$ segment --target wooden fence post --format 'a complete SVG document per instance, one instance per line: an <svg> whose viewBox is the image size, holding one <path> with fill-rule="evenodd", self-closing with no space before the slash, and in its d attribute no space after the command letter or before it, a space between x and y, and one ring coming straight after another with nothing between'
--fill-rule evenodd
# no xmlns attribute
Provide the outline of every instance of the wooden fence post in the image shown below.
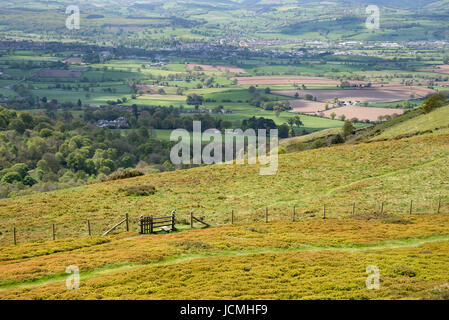
<svg viewBox="0 0 449 320"><path fill-rule="evenodd" d="M129 232L129 217L127 212L125 217L126 221L126 231Z"/></svg>
<svg viewBox="0 0 449 320"><path fill-rule="evenodd" d="M176 230L175 229L175 215L176 211L174 209L172 212L172 231Z"/></svg>
<svg viewBox="0 0 449 320"><path fill-rule="evenodd" d="M293 207L292 216L292 222L296 221L295 220L295 206Z"/></svg>
<svg viewBox="0 0 449 320"><path fill-rule="evenodd" d="M91 235L91 231L90 220L87 220L88 234L90 237Z"/></svg>
<svg viewBox="0 0 449 320"><path fill-rule="evenodd" d="M352 208L352 215L355 215L355 209L356 205L354 201Z"/></svg>
<svg viewBox="0 0 449 320"><path fill-rule="evenodd" d="M266 207L266 223L268 223L268 207Z"/></svg>
<svg viewBox="0 0 449 320"><path fill-rule="evenodd" d="M150 222L149 220L150 226L149 224L150 234L154 233L153 232L153 217L151 214L149 217Z"/></svg>
<svg viewBox="0 0 449 320"><path fill-rule="evenodd" d="M410 208L409 213L412 214L413 208L413 200L411 200L410 203Z"/></svg>
<svg viewBox="0 0 449 320"><path fill-rule="evenodd" d="M17 243L16 233L16 229L14 226L13 231L13 237L14 245L18 244Z"/></svg>
<svg viewBox="0 0 449 320"><path fill-rule="evenodd" d="M440 213L441 205L441 199L439 199L437 213L439 214Z"/></svg>
<svg viewBox="0 0 449 320"><path fill-rule="evenodd" d="M140 227L140 233L142 234L144 233L143 224L143 216L141 216L139 217Z"/></svg>
<svg viewBox="0 0 449 320"><path fill-rule="evenodd" d="M55 235L56 237L55 232L55 224L52 224L52 239L55 240Z"/></svg>
<svg viewBox="0 0 449 320"><path fill-rule="evenodd" d="M234 211L232 208L231 219L231 224L234 224Z"/></svg>
<svg viewBox="0 0 449 320"><path fill-rule="evenodd" d="M381 202L381 209L380 213L382 216L384 209L384 202Z"/></svg>
<svg viewBox="0 0 449 320"><path fill-rule="evenodd" d="M324 204L323 207L323 219L326 219L326 204Z"/></svg>
<svg viewBox="0 0 449 320"><path fill-rule="evenodd" d="M193 213L191 210L190 215L190 227L193 228Z"/></svg>

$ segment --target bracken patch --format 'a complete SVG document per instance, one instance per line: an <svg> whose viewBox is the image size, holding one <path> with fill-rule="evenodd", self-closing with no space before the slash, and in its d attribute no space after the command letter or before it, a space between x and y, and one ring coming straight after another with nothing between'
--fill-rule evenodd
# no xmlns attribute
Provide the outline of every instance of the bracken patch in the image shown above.
<svg viewBox="0 0 449 320"><path fill-rule="evenodd" d="M154 186L150 185L141 185L139 186L131 186L124 188L120 188L119 191L123 193L127 196L148 196L152 195L156 192L156 188Z"/></svg>

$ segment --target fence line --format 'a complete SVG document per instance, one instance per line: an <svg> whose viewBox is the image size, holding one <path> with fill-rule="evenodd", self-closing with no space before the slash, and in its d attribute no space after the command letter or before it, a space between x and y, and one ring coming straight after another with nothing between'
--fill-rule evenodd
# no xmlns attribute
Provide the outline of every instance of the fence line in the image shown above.
<svg viewBox="0 0 449 320"><path fill-rule="evenodd" d="M107 235L111 232L115 230L116 228L124 223L126 223L126 230L128 233L129 229L129 225L128 220L129 222L128 214L126 214L125 219L122 220L104 233L103 232L102 236L106 236Z"/></svg>
<svg viewBox="0 0 449 320"><path fill-rule="evenodd" d="M343 206L333 207L325 202L322 207L322 216L319 212L319 209L313 208L302 207L303 212L301 216L297 209L301 208L296 205L292 206L291 220L293 222L298 221L298 217L305 218L318 218L327 219L332 212L332 209L337 209L346 208L346 215L343 217L349 217L365 213L360 211L368 211L372 214L379 214L381 215L391 213L389 214L431 214L430 210L424 213L420 211L423 208L418 206L419 202L413 200L406 204L408 207L406 213L401 209L402 213L393 213L392 211L388 210L388 203L383 201L374 205L374 211L370 209L360 210L355 201L349 206ZM244 216L246 218L242 222L248 223L265 221L265 223L276 221L290 221L288 217L288 212L285 216L285 208L279 209L284 212L276 220L276 208L265 207L265 216L258 215L258 210L253 211L253 214L246 212ZM136 222L134 230L138 231L140 227L138 226L139 218L131 218L126 212L125 218L104 233L100 232L98 235L107 235L125 223L125 230L130 231L130 224ZM440 199L437 201L432 201L431 207L425 206L425 208L433 209L433 214L443 214L448 212L443 212L444 204L449 203L449 201ZM230 220L225 219L225 221L217 222L215 219L212 223L216 225L235 224L238 219L238 210L230 210L231 215ZM203 218L194 217L192 211L190 211L190 221L186 220L181 224L193 226L194 220L208 226L212 225L208 222L205 222ZM20 237L20 231L15 225L12 229L12 243L16 246ZM56 223L50 224L50 239L54 240L63 238L58 238L57 227ZM92 237L92 220L87 218L86 223L87 235ZM397 205L401 208L405 207L403 202L401 203L393 203ZM82 236L69 234L68 238L74 238ZM26 240L25 242L40 240L42 238ZM221 217L226 217L226 215L222 215ZM165 217L163 217L153 219L160 219ZM6 231L4 235L9 234ZM104 224L104 220L100 221Z"/></svg>

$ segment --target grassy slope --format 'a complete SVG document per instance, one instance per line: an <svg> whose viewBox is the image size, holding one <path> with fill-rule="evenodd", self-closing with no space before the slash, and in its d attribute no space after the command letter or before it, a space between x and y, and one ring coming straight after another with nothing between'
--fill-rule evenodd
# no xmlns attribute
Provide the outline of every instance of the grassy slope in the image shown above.
<svg viewBox="0 0 449 320"><path fill-rule="evenodd" d="M0 248L0 298L88 298L93 299L110 298L165 299L206 298L297 299L320 298L400 298L445 297L448 266L449 214L449 135L442 134L403 139L341 146L281 155L278 174L274 176L259 176L257 166L236 166L226 165L171 172L0 201L1 244L11 243L11 230L13 226L19 227L19 241L49 237L50 223L57 223L58 237L86 234L85 219L91 219L96 235L128 213L131 217L131 232L104 238L96 237L59 240L55 242L34 242ZM236 226L229 225L168 235L137 236L137 217L142 214L164 215L176 208L180 231L187 229L187 217L190 210L215 225L229 223L231 208L236 210ZM65 290L65 267L72 264L79 265L82 275L81 290ZM156 185L157 194L147 197L127 197L119 189L144 184ZM366 268L369 264L381 268L381 290L365 290ZM401 215L391 220L371 213L379 212L379 202L385 201L384 212L398 214L408 213L410 199L414 199L414 211L422 214ZM420 119L430 114L401 122L395 126L428 122ZM353 201L362 220L349 219ZM266 205L274 224L263 224ZM327 220L320 220L323 202L327 204ZM440 215L434 215L439 197L443 200ZM289 222L293 206L297 206L295 223ZM399 135L406 129L397 129ZM154 272L162 276L154 278Z"/></svg>
<svg viewBox="0 0 449 320"><path fill-rule="evenodd" d="M435 110L427 114L423 114L417 117L410 119L392 127L387 129L373 139L387 139L416 132L422 132L430 130L434 130L443 127L449 127L449 105Z"/></svg>
<svg viewBox="0 0 449 320"><path fill-rule="evenodd" d="M385 201L386 210L406 213L410 199L415 201L416 210L423 212L434 212L437 198L449 199L447 184L449 177L449 136L442 135L356 145L348 145L281 155L278 174L271 176L260 176L257 165L225 165L154 174L127 180L92 185L11 199L0 200L0 218L3 236L0 243L11 242L11 231L14 226L19 228L19 240L32 239L48 239L50 235L50 224L56 222L58 237L85 234L86 230L86 219L91 219L94 234L99 234L128 213L132 219L132 228L137 231L137 218L141 215L165 215L175 209L181 222L186 222L190 210L214 224L228 223L231 209L235 209L237 221L255 221L264 219L265 207L269 207L272 219L284 219L289 217L293 205L302 217L311 217L321 215L323 202L327 204L329 216L346 216L353 202L357 202L357 207L361 210L370 211L377 210L379 203ZM146 197L125 196L121 189L132 186L153 184L157 191L154 195Z"/></svg>
<svg viewBox="0 0 449 320"><path fill-rule="evenodd" d="M313 142L314 141L320 139L322 140L331 137L331 138L337 135L342 133L342 128L329 128L331 129L326 129L310 133L302 136L298 136L285 139L282 139L278 144L285 147L288 152L294 151L301 151L294 148L297 144L301 145Z"/></svg>
<svg viewBox="0 0 449 320"><path fill-rule="evenodd" d="M419 108L411 110L397 117L390 121L379 124L375 126L369 127L364 130L358 131L356 135L347 137L349 142L378 141L402 138L406 137L432 134L436 135L449 133L449 105L426 114ZM322 130L305 135L292 138L284 139L279 143L286 148L288 152L294 152L299 150L294 146L299 143L310 143L318 139L328 140L327 143L338 134L342 133L341 129L335 128Z"/></svg>

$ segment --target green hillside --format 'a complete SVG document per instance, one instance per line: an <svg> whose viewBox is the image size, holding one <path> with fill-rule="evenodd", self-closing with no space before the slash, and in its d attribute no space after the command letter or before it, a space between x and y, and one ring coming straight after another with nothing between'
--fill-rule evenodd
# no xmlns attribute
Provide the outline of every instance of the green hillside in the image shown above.
<svg viewBox="0 0 449 320"><path fill-rule="evenodd" d="M371 141L379 141L395 139L399 139L407 137L427 135L431 134L436 135L449 133L449 105L447 105L426 113L420 108L409 110L403 114L392 119L392 120L375 125L354 130L354 134L347 136L346 143L357 143ZM281 140L280 144L285 152L295 152L304 150L333 144L333 141L337 135L343 135L343 130L340 128L333 128L322 130L305 135ZM337 143L342 143L345 141L340 141Z"/></svg>
<svg viewBox="0 0 449 320"><path fill-rule="evenodd" d="M132 228L137 231L137 218L141 215L165 215L176 209L180 223L186 223L190 210L214 225L228 223L233 208L238 222L264 221L266 207L273 219L289 219L293 205L302 219L321 217L323 204L327 204L327 215L331 217L348 216L354 201L362 212L372 212L378 210L381 201L385 202L385 208L396 213L408 212L408 202L413 199L418 212L433 212L438 198L448 199L449 191L446 184L449 177L449 154L448 135L431 136L354 145L350 144L279 155L279 171L273 176L259 176L259 165L222 165L148 175L131 179L94 184L81 187L0 200L0 215L3 237L0 242L10 242L13 225L20 227L20 240L49 238L49 226L55 222L60 237L86 234L86 220L90 219L96 234L100 234L128 213L133 220ZM134 187L142 194L154 187L156 191L153 195L135 196Z"/></svg>
<svg viewBox="0 0 449 320"><path fill-rule="evenodd" d="M373 140L382 139L388 139L400 136L408 135L433 131L440 133L444 132L445 133L449 132L449 105L437 109L429 113L420 115L405 121L394 126L386 129L379 135L374 137Z"/></svg>
<svg viewBox="0 0 449 320"><path fill-rule="evenodd" d="M422 298L445 299L448 293L444 285L447 281L449 226L449 135L436 130L435 134L367 143L347 144L279 155L279 172L272 176L259 176L259 165L220 165L168 172L50 192L0 200L0 299L224 299L418 299ZM178 231L170 234L139 235L137 219L141 215L166 215L176 209ZM446 106L429 114L409 118L386 129L390 137L443 125L444 121L429 127L428 122L443 117ZM75 265L81 269L81 289L68 291L65 286L65 267ZM365 286L366 268L373 265L381 269L382 280L380 290L367 290ZM102 233L122 219L126 213L130 215L130 231L125 233L121 226L112 236L100 237ZM190 230L189 211L210 224L212 228ZM52 223L56 228L56 241L50 241ZM92 236L86 237L88 218L92 227ZM11 245L15 226L18 245ZM230 225L232 209L235 215L234 225ZM326 204L326 220L322 209ZM295 206L294 223L291 215Z"/></svg>

